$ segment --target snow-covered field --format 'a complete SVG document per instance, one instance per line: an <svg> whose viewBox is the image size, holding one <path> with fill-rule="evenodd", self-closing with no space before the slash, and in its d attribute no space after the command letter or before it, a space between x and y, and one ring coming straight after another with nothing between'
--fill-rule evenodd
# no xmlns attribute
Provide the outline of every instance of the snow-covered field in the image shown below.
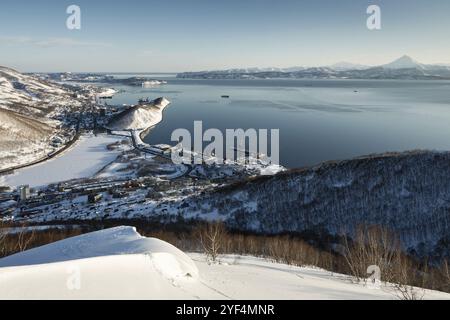
<svg viewBox="0 0 450 320"><path fill-rule="evenodd" d="M255 257L228 255L220 258L221 264L208 264L202 254L186 254L169 244L158 239L141 237L133 227L116 227L64 240L0 259L0 299L397 299L396 295L388 288L372 289L350 282L348 277L309 267L296 267L275 263ZM426 290L424 299L450 299L450 295Z"/></svg>
<svg viewBox="0 0 450 320"><path fill-rule="evenodd" d="M37 165L18 170L13 174L0 177L0 185L18 186L19 185L28 184L32 187L45 185L56 182L78 178L91 177L104 166L114 160L121 151L108 151L105 147L109 144L122 140L123 137L104 135L87 135L81 136L80 140L73 146L62 154L52 159Z"/></svg>

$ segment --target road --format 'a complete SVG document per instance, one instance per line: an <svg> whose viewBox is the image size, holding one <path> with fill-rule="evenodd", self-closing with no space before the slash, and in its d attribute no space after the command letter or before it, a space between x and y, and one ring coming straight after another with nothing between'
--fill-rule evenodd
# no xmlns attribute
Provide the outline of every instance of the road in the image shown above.
<svg viewBox="0 0 450 320"><path fill-rule="evenodd" d="M81 134L77 133L72 140L67 143L64 147L50 154L49 154L42 158L29 163L12 167L5 169L0 170L0 175L11 173L12 173L16 170L17 170L33 166L49 160L55 157L63 152L69 148L79 139L80 135Z"/></svg>
<svg viewBox="0 0 450 320"><path fill-rule="evenodd" d="M142 152L147 153L167 159L171 161L172 161L172 159L170 155L164 154L164 151L162 150L149 145L145 145L142 141L139 135L140 135L141 131L137 130L129 130L132 141L133 147L138 150ZM179 177L188 175L191 171L192 171L193 167L191 164L182 164L187 168L181 176ZM145 147L142 146L144 145Z"/></svg>

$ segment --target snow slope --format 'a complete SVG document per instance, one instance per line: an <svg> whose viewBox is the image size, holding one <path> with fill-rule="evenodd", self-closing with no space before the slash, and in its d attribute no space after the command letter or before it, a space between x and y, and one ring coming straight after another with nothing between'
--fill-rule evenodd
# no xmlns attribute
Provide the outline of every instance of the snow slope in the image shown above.
<svg viewBox="0 0 450 320"><path fill-rule="evenodd" d="M253 257L229 255L221 257L221 264L208 264L203 254L191 254L187 255L170 244L154 238L146 238L139 235L133 227L123 226L104 230L67 239L0 259L0 299L397 299L389 288L373 289L349 282L348 277L334 274L320 269L288 266ZM449 299L450 295L443 293L427 291L424 298L433 299Z"/></svg>
<svg viewBox="0 0 450 320"><path fill-rule="evenodd" d="M170 101L165 98L159 98L145 105L137 105L130 108L120 113L112 118L107 127L112 130L143 130L151 127L157 124L162 121L162 117L163 111Z"/></svg>
<svg viewBox="0 0 450 320"><path fill-rule="evenodd" d="M42 158L50 151L50 139L53 133L58 132L57 128L58 122L53 117L67 110L81 106L81 102L74 98L72 92L55 83L46 81L31 75L26 75L9 68L0 66L0 169L9 168L13 166L27 163Z"/></svg>

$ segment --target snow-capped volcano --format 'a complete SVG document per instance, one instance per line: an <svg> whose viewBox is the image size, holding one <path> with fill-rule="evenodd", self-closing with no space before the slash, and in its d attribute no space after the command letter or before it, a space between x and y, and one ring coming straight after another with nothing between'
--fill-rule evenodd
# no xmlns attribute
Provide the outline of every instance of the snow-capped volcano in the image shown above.
<svg viewBox="0 0 450 320"><path fill-rule="evenodd" d="M382 67L386 69L422 69L424 65L416 61L409 56L405 55L390 63L383 65Z"/></svg>

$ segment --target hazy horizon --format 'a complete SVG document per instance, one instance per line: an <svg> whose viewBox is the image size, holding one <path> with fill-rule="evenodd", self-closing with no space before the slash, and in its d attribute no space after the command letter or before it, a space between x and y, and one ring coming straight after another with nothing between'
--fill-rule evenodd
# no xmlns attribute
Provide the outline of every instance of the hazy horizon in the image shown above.
<svg viewBox="0 0 450 320"><path fill-rule="evenodd" d="M198 72L205 71L226 70L224 69L200 69L196 70L191 70L169 71L162 71L142 70L138 71L134 70L126 70L122 71L110 70L97 71L87 70L18 70L20 71L34 73L56 73L61 72L84 73L114 74L168 74L175 75L181 72ZM297 67L327 67L331 66L335 64L344 63L354 63L355 65L359 65L359 63L355 63L351 61L338 61L328 65L295 65L285 67L273 66L245 66L233 68L226 68L229 69L249 69L256 68L261 69L276 68L285 69ZM396 59L387 61L378 65L363 65L369 67L375 67L390 63L396 60L402 56L400 56ZM448 66L450 63L430 63L433 65L437 65ZM417 60L411 57L418 62L424 64L428 64Z"/></svg>
<svg viewBox="0 0 450 320"><path fill-rule="evenodd" d="M264 68L270 67L283 68L298 66L310 67L331 65L342 61L373 66L388 63L406 54L424 64L450 64L450 43L448 39L450 2L441 0L432 3L421 0L375 1L355 0L285 1L277 3L265 0L231 1L224 2L199 0L194 3L178 0L160 0L146 1L130 0L125 3L113 1L61 0L45 0L37 2L4 0L0 6L0 49L2 53L0 64L27 72L54 72L61 71L84 72L177 72L259 67ZM366 10L371 3L381 6L382 30L370 31L366 26L367 15ZM81 9L81 30L70 30L66 28L67 6L77 4Z"/></svg>

